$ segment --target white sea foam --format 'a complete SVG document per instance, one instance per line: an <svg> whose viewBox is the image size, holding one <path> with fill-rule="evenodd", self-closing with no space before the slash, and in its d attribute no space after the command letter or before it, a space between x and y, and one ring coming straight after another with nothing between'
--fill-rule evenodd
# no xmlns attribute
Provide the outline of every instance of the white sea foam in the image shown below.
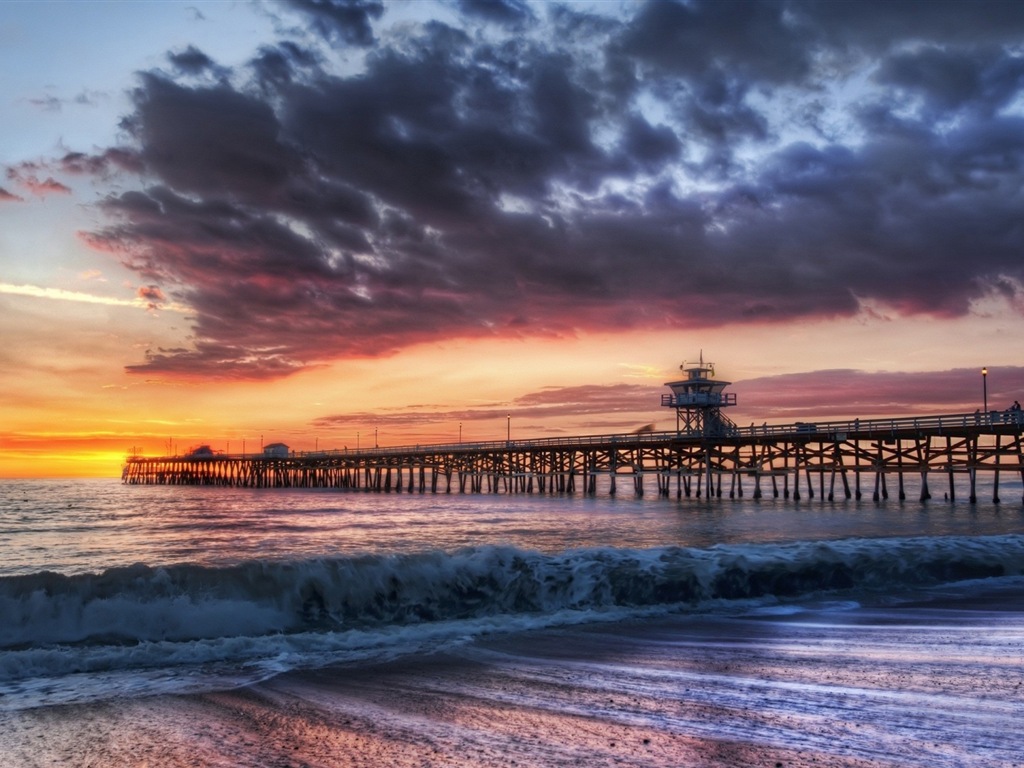
<svg viewBox="0 0 1024 768"><path fill-rule="evenodd" d="M833 542L733 545L700 549L665 547L646 550L591 548L550 555L509 547L478 547L447 553L325 558L293 562L252 562L221 568L186 565L154 569L141 565L73 576L44 573L0 579L0 611L6 620L0 631L0 692L25 696L70 685L71 696L81 695L79 682L57 679L82 673L111 676L135 670L158 688L196 685L195 677L248 681L288 668L405 654L485 634L670 611L769 606L777 602L832 594L917 587L965 579L1015 576L1024 573L1024 536L897 539L855 539ZM833 603L836 611L857 603L846 597Z"/></svg>

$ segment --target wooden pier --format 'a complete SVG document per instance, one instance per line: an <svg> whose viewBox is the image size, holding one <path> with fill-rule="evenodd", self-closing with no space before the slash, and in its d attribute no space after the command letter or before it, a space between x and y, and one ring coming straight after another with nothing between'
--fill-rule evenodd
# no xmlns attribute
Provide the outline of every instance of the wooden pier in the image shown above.
<svg viewBox="0 0 1024 768"><path fill-rule="evenodd" d="M998 503L1001 478L1024 483L1024 414L1021 410L738 428L716 411L703 409L699 418L682 419L675 431L526 440L406 446L357 450L293 452L283 456L218 454L128 458L123 471L123 483L153 485L207 485L249 488L330 488L399 493L620 493L624 490L639 495L652 491L662 496L718 498L743 496L821 499L906 498L909 489L924 501L935 492L953 500L963 492L971 502L977 502L979 483ZM678 390L666 404L686 413L684 399L697 396Z"/></svg>

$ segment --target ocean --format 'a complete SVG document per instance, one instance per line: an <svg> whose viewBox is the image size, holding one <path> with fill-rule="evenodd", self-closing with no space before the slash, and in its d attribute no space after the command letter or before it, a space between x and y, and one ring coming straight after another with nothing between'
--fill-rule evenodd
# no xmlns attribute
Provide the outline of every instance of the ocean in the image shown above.
<svg viewBox="0 0 1024 768"><path fill-rule="evenodd" d="M958 501L721 499L522 494L427 494L121 485L117 480L0 481L0 767L69 766L751 766L1024 766L1024 509L1019 486L1001 485L1002 503Z"/></svg>

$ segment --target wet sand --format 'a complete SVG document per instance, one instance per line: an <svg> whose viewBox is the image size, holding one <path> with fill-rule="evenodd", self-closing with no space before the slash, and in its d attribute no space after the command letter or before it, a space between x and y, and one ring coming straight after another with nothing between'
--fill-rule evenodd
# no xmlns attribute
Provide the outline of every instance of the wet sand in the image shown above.
<svg viewBox="0 0 1024 768"><path fill-rule="evenodd" d="M450 686L500 691L508 687L485 666L446 658L433 658L352 673L344 670L288 675L273 682L231 692L36 710L3 717L2 766L103 766L267 766L295 768L321 766L411 767L416 766L724 766L896 765L900 763L836 759L804 750L769 747L726 739L695 737L660 727L649 703L632 694L609 695L602 714L586 714L511 704L497 699L445 691ZM711 721L717 715L713 706L698 715Z"/></svg>
<svg viewBox="0 0 1024 768"><path fill-rule="evenodd" d="M1024 766L1024 745L1017 732L1024 705L1024 608L1017 593L980 600L926 603L894 609L833 610L786 615L784 611L736 618L675 616L661 619L486 637L451 653L414 657L371 666L297 671L233 691L49 707L0 714L0 762L5 768L73 766L270 766L282 768L352 766L864 766Z"/></svg>

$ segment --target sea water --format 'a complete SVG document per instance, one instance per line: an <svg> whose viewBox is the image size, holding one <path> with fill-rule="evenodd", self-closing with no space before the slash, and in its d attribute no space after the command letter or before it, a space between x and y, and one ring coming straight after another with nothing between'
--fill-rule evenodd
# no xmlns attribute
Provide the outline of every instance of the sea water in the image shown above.
<svg viewBox="0 0 1024 768"><path fill-rule="evenodd" d="M1017 733L1024 701L1024 510L1018 489L1002 487L1003 502L671 498L597 495L414 494L123 485L113 480L0 482L0 765L10 765L619 765L1024 765L1024 739Z"/></svg>

